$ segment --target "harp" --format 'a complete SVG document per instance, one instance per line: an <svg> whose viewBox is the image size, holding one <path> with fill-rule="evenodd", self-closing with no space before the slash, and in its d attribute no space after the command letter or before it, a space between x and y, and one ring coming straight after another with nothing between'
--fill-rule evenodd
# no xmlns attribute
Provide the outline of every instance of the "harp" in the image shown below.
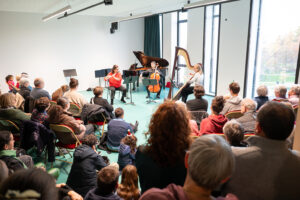
<svg viewBox="0 0 300 200"><path fill-rule="evenodd" d="M174 85L173 82L175 75L175 71L177 67L176 67L177 65L178 57L181 56L185 59L186 64L188 68L188 69L193 70L195 66L191 65L189 56L188 52L184 49L179 47L176 47L175 52L174 62L172 71L171 80L171 85L169 89L168 98L168 99L177 100L180 98L180 95L183 88L186 87L186 86L188 82L185 83L177 92L173 97L173 93L172 95ZM202 70L201 68L201 72L202 74Z"/></svg>

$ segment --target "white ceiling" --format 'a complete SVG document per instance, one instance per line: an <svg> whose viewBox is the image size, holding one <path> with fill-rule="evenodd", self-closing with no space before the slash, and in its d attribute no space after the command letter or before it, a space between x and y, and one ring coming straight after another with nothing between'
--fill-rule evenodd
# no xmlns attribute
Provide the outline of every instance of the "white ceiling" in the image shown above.
<svg viewBox="0 0 300 200"><path fill-rule="evenodd" d="M82 12L81 11L80 15L111 16L116 17L124 17L129 16L130 12L134 15L149 12L157 13L182 8L184 4L186 4L187 0L113 0L113 6L108 6L100 5ZM68 12L72 12L83 8L102 1L103 0L0 0L0 11L22 12L33 13L39 13L46 14L51 13L60 9L71 4L72 10ZM193 2L200 0L190 1Z"/></svg>

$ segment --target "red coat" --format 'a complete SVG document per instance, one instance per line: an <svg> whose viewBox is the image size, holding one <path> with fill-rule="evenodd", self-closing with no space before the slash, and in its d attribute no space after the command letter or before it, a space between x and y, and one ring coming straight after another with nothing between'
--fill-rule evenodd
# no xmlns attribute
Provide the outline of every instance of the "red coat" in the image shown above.
<svg viewBox="0 0 300 200"><path fill-rule="evenodd" d="M115 78L111 77L109 80L109 86L112 87L119 88L121 85L122 80L122 76L121 73L118 73L114 75L114 76L119 79L121 80L116 80ZM108 75L108 76L112 76L113 75L112 72L111 71Z"/></svg>
<svg viewBox="0 0 300 200"><path fill-rule="evenodd" d="M220 114L221 115L211 115L207 118L203 119L200 126L200 135L205 134L219 133L223 133L223 127L228 120L225 116Z"/></svg>

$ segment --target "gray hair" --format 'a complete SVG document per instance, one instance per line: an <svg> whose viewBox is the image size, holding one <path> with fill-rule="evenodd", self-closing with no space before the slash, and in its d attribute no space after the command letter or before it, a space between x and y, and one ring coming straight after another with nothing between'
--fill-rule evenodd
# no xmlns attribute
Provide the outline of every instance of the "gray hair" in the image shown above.
<svg viewBox="0 0 300 200"><path fill-rule="evenodd" d="M256 110L257 105L256 102L249 98L246 98L241 101L241 106L245 106L248 110Z"/></svg>
<svg viewBox="0 0 300 200"><path fill-rule="evenodd" d="M34 84L36 88L37 87L39 86L43 83L43 79L39 78L37 78L34 80Z"/></svg>
<svg viewBox="0 0 300 200"><path fill-rule="evenodd" d="M286 96L287 89L286 86L282 85L277 85L274 90L276 93L279 93L279 95L281 98L285 98Z"/></svg>
<svg viewBox="0 0 300 200"><path fill-rule="evenodd" d="M264 85L260 85L256 90L258 96L267 96L268 94L268 88Z"/></svg>
<svg viewBox="0 0 300 200"><path fill-rule="evenodd" d="M191 146L189 151L188 166L188 171L189 175L195 183L199 186L209 189L215 189L221 182L223 180L230 176L233 172L235 164L234 157L231 148L225 140L221 136L215 135L204 135L195 140Z"/></svg>
<svg viewBox="0 0 300 200"><path fill-rule="evenodd" d="M290 92L291 90L296 96L300 96L300 86L298 85L294 85L290 88Z"/></svg>
<svg viewBox="0 0 300 200"><path fill-rule="evenodd" d="M21 78L20 80L20 84L19 82L20 86L25 86L26 83L30 84L28 83L30 82L28 78Z"/></svg>
<svg viewBox="0 0 300 200"><path fill-rule="evenodd" d="M235 120L231 120L225 124L223 128L223 132L225 135L229 143L234 146L239 145L244 138L244 129L240 123Z"/></svg>

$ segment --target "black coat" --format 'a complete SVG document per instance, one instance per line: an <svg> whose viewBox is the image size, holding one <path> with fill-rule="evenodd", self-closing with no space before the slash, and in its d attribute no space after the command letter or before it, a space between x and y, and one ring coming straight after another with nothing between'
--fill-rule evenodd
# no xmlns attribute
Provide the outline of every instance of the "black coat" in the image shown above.
<svg viewBox="0 0 300 200"><path fill-rule="evenodd" d="M109 122L110 120L110 116L109 114L104 107L101 106L96 104L85 104L82 109L81 116L81 120L86 124L89 122L87 121L94 122L104 122L104 120L103 115L106 119L106 122Z"/></svg>
<svg viewBox="0 0 300 200"><path fill-rule="evenodd" d="M68 185L75 191L84 197L87 193L87 192L97 186L97 174L96 170L99 170L106 166L106 163L105 163L103 158L94 151L90 146L84 145L80 145L75 149L74 156L73 164L67 180L67 185Z"/></svg>

